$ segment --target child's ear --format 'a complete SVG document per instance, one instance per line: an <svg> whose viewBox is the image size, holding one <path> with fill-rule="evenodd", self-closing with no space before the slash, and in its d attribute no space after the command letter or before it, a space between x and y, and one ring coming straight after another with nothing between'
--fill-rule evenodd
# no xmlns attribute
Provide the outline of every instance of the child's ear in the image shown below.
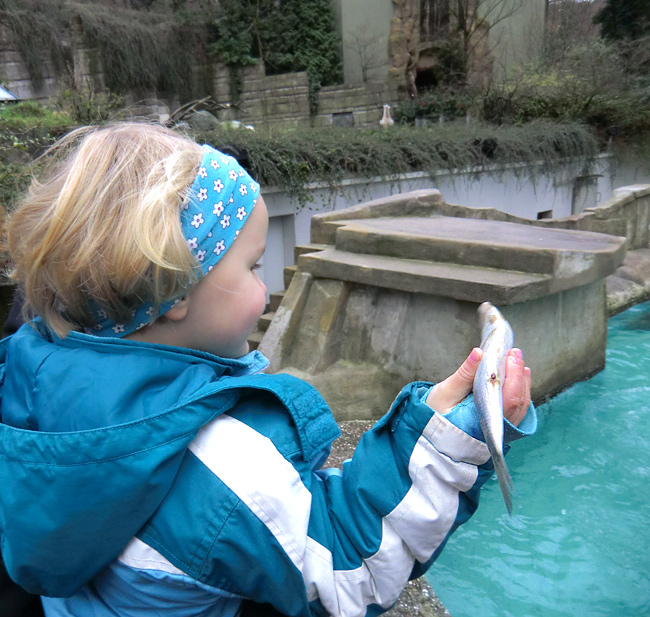
<svg viewBox="0 0 650 617"><path fill-rule="evenodd" d="M185 318L187 314L189 306L189 302L190 298L189 295L184 296L166 312L164 316L171 321L179 321Z"/></svg>

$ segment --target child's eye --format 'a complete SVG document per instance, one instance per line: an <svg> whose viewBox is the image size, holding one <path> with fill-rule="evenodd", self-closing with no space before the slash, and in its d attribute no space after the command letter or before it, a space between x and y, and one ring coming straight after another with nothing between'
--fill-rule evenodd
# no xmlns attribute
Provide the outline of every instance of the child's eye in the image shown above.
<svg viewBox="0 0 650 617"><path fill-rule="evenodd" d="M253 265L252 270L257 270L261 269L262 265L262 264L258 262L259 263L254 264L254 267Z"/></svg>

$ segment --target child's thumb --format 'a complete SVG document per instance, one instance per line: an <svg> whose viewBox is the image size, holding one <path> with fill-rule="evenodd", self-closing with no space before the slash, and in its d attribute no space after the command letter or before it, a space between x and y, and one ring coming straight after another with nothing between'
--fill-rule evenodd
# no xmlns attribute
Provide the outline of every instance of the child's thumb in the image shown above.
<svg viewBox="0 0 650 617"><path fill-rule="evenodd" d="M446 379L435 386L429 394L426 401L429 406L436 411L443 414L448 412L452 408L463 400L472 390L474 378L484 352L478 347L473 350L456 372Z"/></svg>

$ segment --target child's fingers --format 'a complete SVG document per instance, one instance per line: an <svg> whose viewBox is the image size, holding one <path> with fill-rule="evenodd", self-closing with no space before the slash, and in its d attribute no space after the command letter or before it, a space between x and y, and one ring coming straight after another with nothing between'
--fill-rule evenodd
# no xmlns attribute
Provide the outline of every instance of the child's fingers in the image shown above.
<svg viewBox="0 0 650 617"><path fill-rule="evenodd" d="M458 370L449 377L435 386L429 394L426 401L429 406L436 411L443 414L459 403L471 392L473 384L473 380L481 360L483 352L480 348L474 348Z"/></svg>
<svg viewBox="0 0 650 617"><path fill-rule="evenodd" d="M530 369L525 366L522 353L517 349L512 349L509 354L506 363L506 376L503 386L503 406L504 416L515 426L519 424L525 415L530 403L530 394L531 376Z"/></svg>

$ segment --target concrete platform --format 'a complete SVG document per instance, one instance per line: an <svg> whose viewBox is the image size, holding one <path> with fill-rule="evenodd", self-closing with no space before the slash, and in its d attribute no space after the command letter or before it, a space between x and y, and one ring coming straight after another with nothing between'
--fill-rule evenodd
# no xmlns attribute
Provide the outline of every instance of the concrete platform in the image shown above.
<svg viewBox="0 0 650 617"><path fill-rule="evenodd" d="M504 220L501 215L468 217L466 209L459 209L460 217L450 216L455 210L436 191L399 196L313 217L311 245L298 249L297 271L258 348L272 361L270 370L292 373L313 383L323 394L339 421L377 418L383 414L404 383L415 380L439 381L453 372L480 339L475 308L486 300L498 305L513 327L516 345L521 348L533 374L533 397L538 402L576 381L590 376L604 367L608 316L604 281L620 267L626 252L626 238L587 231L536 226Z"/></svg>
<svg viewBox="0 0 650 617"><path fill-rule="evenodd" d="M315 253L302 254L298 259L299 268L316 276L369 284L412 292L433 293L460 300L474 300L481 297L501 305L513 304L591 283L612 273L625 258L625 239L598 233L526 226L510 222L437 216L417 217L382 217L341 221L336 229L334 245Z"/></svg>

